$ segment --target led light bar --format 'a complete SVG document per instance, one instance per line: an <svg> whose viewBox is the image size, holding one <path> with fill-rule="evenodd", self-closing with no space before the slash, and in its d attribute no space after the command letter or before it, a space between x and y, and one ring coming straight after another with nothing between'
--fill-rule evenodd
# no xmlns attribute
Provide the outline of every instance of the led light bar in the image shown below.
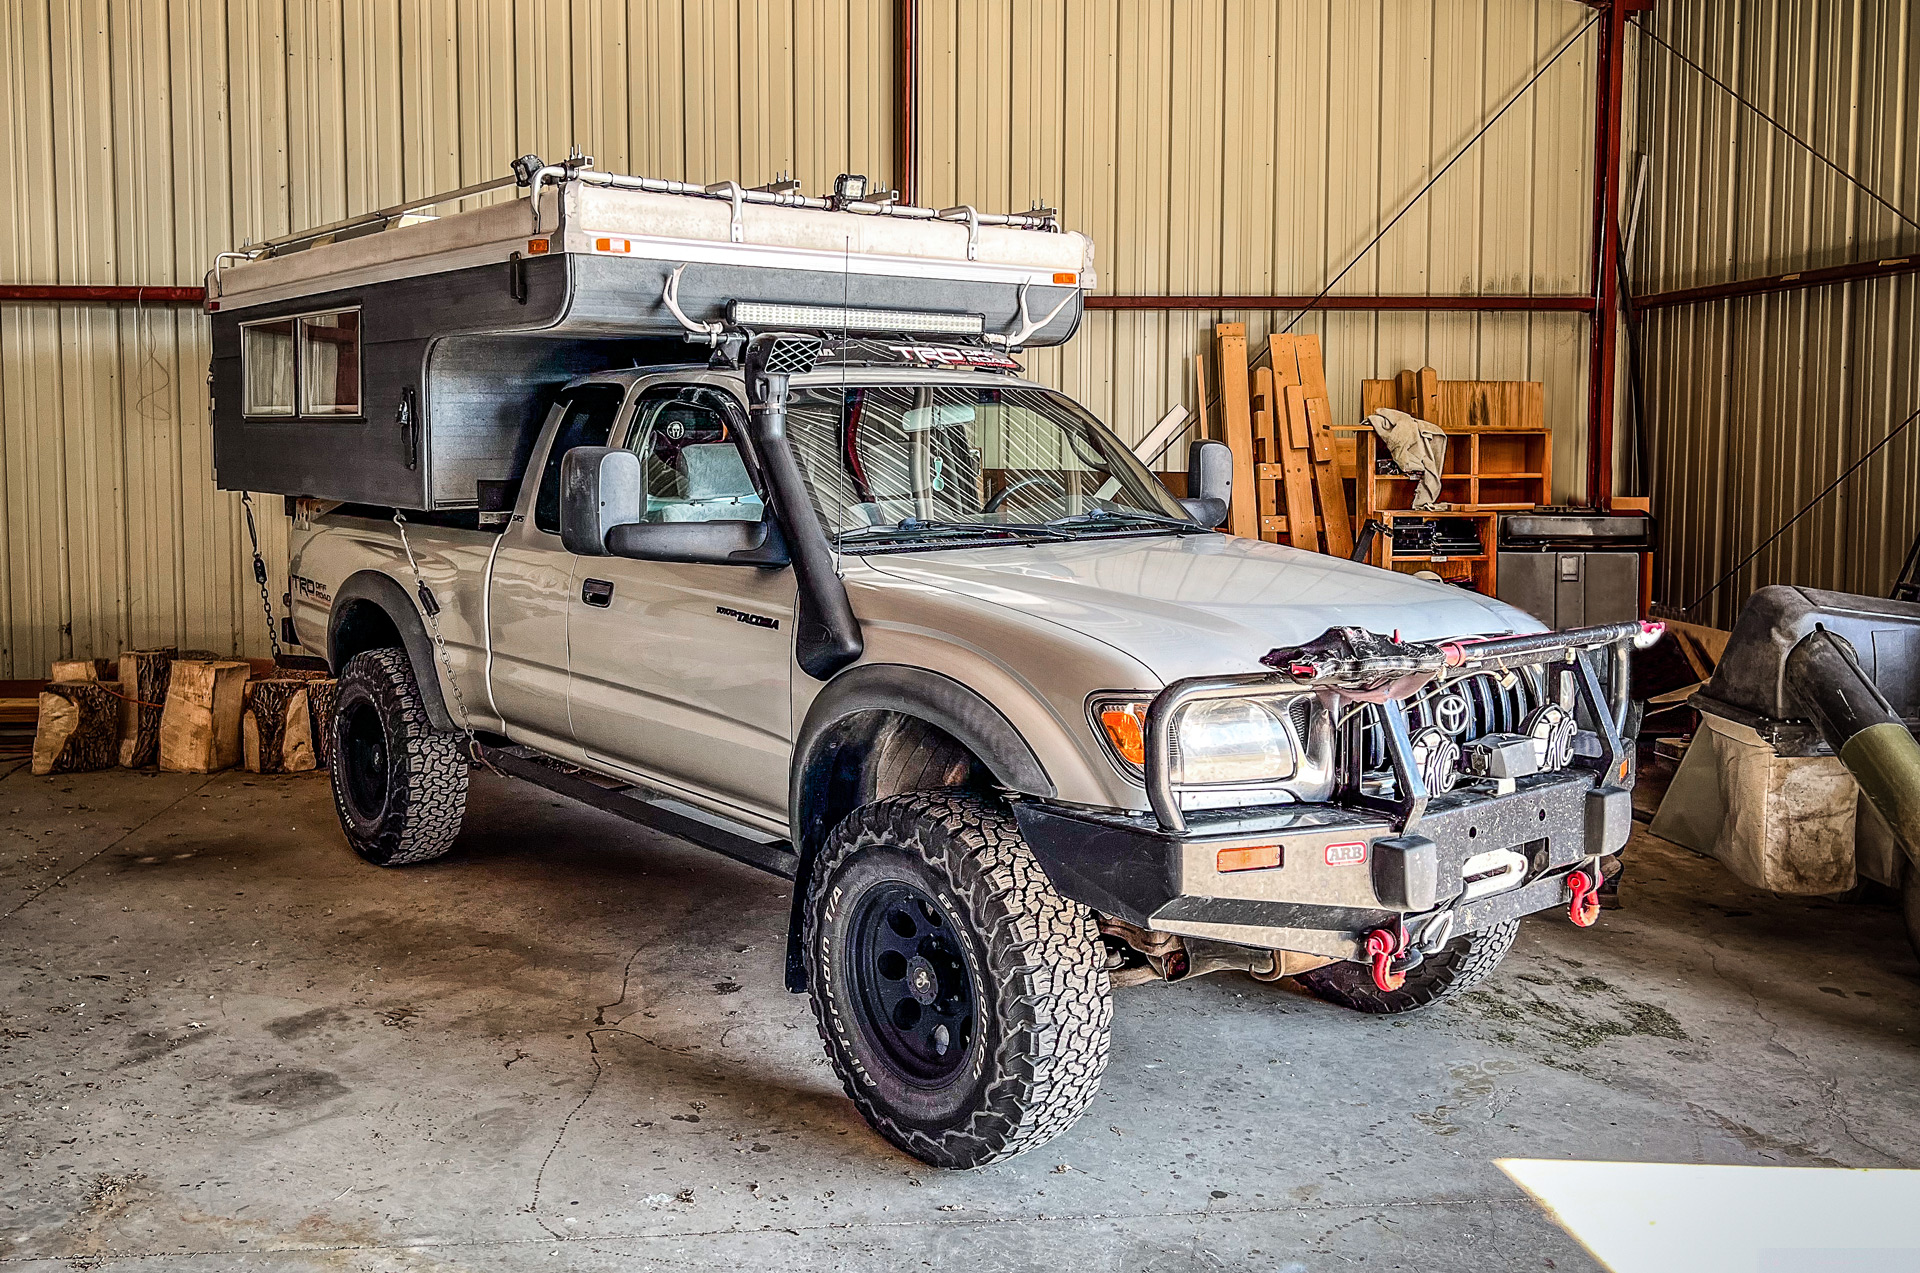
<svg viewBox="0 0 1920 1273"><path fill-rule="evenodd" d="M888 310L835 306L733 301L728 308L731 323L751 328L793 327L805 330L883 332L980 336L984 331L983 315Z"/></svg>

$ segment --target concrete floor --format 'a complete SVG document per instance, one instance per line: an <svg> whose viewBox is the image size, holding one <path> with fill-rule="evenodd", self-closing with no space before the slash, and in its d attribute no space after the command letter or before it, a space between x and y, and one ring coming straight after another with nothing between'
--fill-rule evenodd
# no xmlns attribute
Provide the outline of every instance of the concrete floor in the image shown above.
<svg viewBox="0 0 1920 1273"><path fill-rule="evenodd" d="M1891 910L1755 894L1714 865L1642 835L1631 850L1626 903L1589 932L1537 916L1492 984L1461 1002L1409 1020L1372 1020L1240 977L1122 991L1105 1088L1077 1128L1034 1154L982 1172L944 1175L900 1156L866 1130L831 1078L804 1001L780 989L785 884L506 779L477 777L463 846L444 862L392 873L361 864L341 842L323 776L104 774L39 780L18 769L0 779L0 1266L223 1270L537 1270L666 1267L1084 1269L1594 1269L1592 1259L1493 1164L1502 1157L1879 1166L1920 1164L1920 971Z"/></svg>

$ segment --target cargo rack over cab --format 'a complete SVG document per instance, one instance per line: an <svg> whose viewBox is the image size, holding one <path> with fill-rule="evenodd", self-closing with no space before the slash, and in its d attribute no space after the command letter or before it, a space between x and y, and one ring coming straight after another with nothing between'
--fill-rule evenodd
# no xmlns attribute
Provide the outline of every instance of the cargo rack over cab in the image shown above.
<svg viewBox="0 0 1920 1273"><path fill-rule="evenodd" d="M556 166L529 155L514 162L512 175L219 255L208 277L216 486L413 510L475 509L522 477L530 447L558 388L584 373L687 360L689 340L731 362L752 330L795 330L970 347L995 353L1063 343L1076 331L1094 275L1090 240L1061 228L1050 208L1009 215L900 205L889 192L869 196L865 177L841 175L831 196L805 196L793 180L750 188L731 182L706 185L601 172L580 155ZM436 218L421 210L518 186L526 196Z"/></svg>

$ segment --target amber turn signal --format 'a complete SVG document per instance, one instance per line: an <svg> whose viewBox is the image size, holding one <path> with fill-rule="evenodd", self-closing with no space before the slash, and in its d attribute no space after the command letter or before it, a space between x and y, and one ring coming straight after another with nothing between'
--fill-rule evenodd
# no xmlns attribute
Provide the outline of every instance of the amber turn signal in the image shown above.
<svg viewBox="0 0 1920 1273"><path fill-rule="evenodd" d="M1115 750L1124 759L1135 766L1144 766L1144 727L1146 703L1116 704L1102 708L1099 713L1100 722Z"/></svg>
<svg viewBox="0 0 1920 1273"><path fill-rule="evenodd" d="M1216 861L1217 872L1228 872L1272 868L1282 866L1282 846L1277 844L1218 850Z"/></svg>

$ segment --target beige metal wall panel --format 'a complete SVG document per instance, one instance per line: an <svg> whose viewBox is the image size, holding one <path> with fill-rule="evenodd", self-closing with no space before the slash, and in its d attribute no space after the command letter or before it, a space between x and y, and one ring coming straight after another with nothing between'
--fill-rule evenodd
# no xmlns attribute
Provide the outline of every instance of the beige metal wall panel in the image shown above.
<svg viewBox="0 0 1920 1273"><path fill-rule="evenodd" d="M574 143L608 167L696 180L765 179L784 168L818 191L848 169L890 179L892 2L884 0L173 0L20 0L0 7L0 133L25 172L60 178L16 181L0 199L0 282L197 285L216 251L503 174L507 161L528 150L559 158ZM43 676L50 660L160 644L263 655L269 646L238 496L213 490L205 379L209 353L204 315L184 307L0 304L0 678ZM255 502L276 613L285 585L286 525L277 496Z"/></svg>
<svg viewBox="0 0 1920 1273"><path fill-rule="evenodd" d="M1139 294L1315 294L1592 13L1565 0L1448 0L1434 5L1340 0L1045 0L922 0L922 181L927 202L1024 203L1041 196L1096 240L1102 293ZM1589 31L1334 291L1579 293L1587 289L1594 35ZM1449 377L1546 380L1559 492L1577 489L1584 466L1587 321L1580 315L1314 313L1296 325L1323 337L1336 416L1357 421L1361 380L1431 363ZM1176 402L1193 403L1192 354L1210 351L1215 321L1246 321L1254 349L1294 315L1093 311L1066 350L1029 355L1029 372L1080 397L1131 438Z"/></svg>
<svg viewBox="0 0 1920 1273"><path fill-rule="evenodd" d="M9 185L0 246L5 282L197 284L216 250L499 175L514 155L583 149L607 168L701 181L793 175L816 191L844 170L892 183L892 0L171 0L18 0L0 8L0 127L22 172L63 176ZM1557 0L922 0L921 200L999 209L1044 202L1096 239L1103 292L1145 294L1315 293L1590 13ZM204 316L189 309L14 304L0 313L0 676L36 676L50 659L160 642L262 655L267 646L238 498L211 488ZM1585 289L1592 67L1589 35L1337 287L1338 292L1577 292ZM1579 315L1372 314L1308 314L1296 327L1324 338L1336 415L1356 420L1360 380L1431 362L1449 377L1545 379L1563 492L1582 470L1586 321ZM1245 320L1256 348L1292 315L1092 311L1071 346L1029 355L1030 372L1075 394L1133 438L1176 402L1194 403L1193 353L1210 352L1215 321ZM276 499L257 506L275 606L284 588L285 524ZM1912 312L1888 302L1848 330L1885 340ZM1914 162L1891 151L1877 162L1910 177Z"/></svg>
<svg viewBox="0 0 1920 1273"><path fill-rule="evenodd" d="M1655 596L1666 604L1687 607L1920 406L1920 284L1912 275L1654 311L1645 319L1643 357L1662 540ZM1650 167L1645 220L1634 257L1635 288L1644 294L1920 251L1920 233L1649 39L1640 41L1639 141ZM1844 6L1732 0L1715 6L1661 6L1650 28L1906 214L1920 221L1920 13L1911 0L1867 0ZM1920 425L1914 425L1710 596L1691 617L1726 625L1756 586L1783 582L1883 595L1920 524Z"/></svg>

